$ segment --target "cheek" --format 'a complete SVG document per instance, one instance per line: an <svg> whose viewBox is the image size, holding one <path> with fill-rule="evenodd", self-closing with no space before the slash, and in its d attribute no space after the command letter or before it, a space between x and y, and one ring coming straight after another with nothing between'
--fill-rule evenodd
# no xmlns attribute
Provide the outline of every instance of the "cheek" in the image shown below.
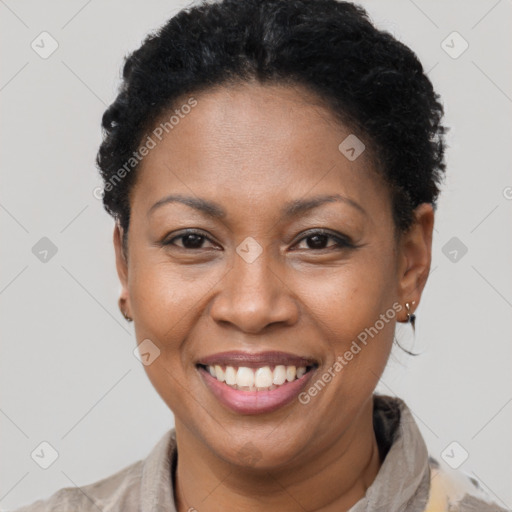
<svg viewBox="0 0 512 512"><path fill-rule="evenodd" d="M204 302L208 296L208 292L222 277L222 273L212 268L196 268L173 265L168 258L142 251L132 258L133 266L130 270L129 290L137 343L148 340L155 344L160 352L157 358L150 364L143 367L154 388L171 410L180 415L187 415L186 411L192 402L183 400L183 396L189 396L185 384L190 377L190 357L185 361L187 340L200 321L200 317L204 312Z"/></svg>
<svg viewBox="0 0 512 512"><path fill-rule="evenodd" d="M331 279L322 281L312 281L307 287L308 307L313 328L324 341L324 349L325 359L323 367L317 378L306 391L312 396L319 395L315 405L326 407L331 422L342 424L347 416L356 415L362 404L373 392L385 368L392 345L396 319L396 312L393 306L394 298L389 289L393 274L384 266L373 265L373 270L363 265L354 265L334 272ZM319 380L330 383L325 386ZM338 413L344 410L345 416Z"/></svg>
<svg viewBox="0 0 512 512"><path fill-rule="evenodd" d="M133 266L130 270L129 290L137 343L149 339L158 347L159 355L150 365L145 365L144 369L154 388L171 409L179 415L184 415L193 402L182 399L190 392L183 387L195 369L190 363L193 355L189 353L188 340L201 323L201 316L205 314L210 290L221 281L226 270L222 268L211 266L198 267L173 264L165 255L142 250L132 258Z"/></svg>
<svg viewBox="0 0 512 512"><path fill-rule="evenodd" d="M142 334L147 331L147 338L151 335L162 344L167 344L174 339L180 339L180 335L187 332L191 324L196 319L195 314L200 311L202 303L208 292L222 277L222 269L211 266L176 265L163 252L155 254L153 250L140 254L135 254L133 260L133 267L130 271L129 293L135 323L139 326Z"/></svg>
<svg viewBox="0 0 512 512"><path fill-rule="evenodd" d="M301 279L301 294L309 312L311 321L315 324L313 328L322 332L322 337L326 342L328 355L327 366L332 366L338 358L342 357L345 391L353 392L351 383L357 385L363 373L368 376L368 390L375 381L373 373L380 376L386 364L392 344L397 314L393 306L396 298L393 292L396 288L395 275L392 257L383 258L382 254L393 254L388 252L381 253L368 251L364 256L354 258L342 268L334 269L329 278Z"/></svg>
<svg viewBox="0 0 512 512"><path fill-rule="evenodd" d="M344 334L342 338L357 335L358 331L373 324L377 319L391 307L395 298L393 291L396 287L392 267L381 261L367 261L353 259L351 263L342 268L333 270L329 277L301 279L301 295L309 310L325 324L341 330Z"/></svg>

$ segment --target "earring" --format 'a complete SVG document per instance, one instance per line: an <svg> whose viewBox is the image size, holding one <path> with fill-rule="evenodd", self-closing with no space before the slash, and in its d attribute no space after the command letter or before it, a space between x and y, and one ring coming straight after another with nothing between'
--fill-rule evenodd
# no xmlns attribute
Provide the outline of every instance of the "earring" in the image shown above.
<svg viewBox="0 0 512 512"><path fill-rule="evenodd" d="M122 314L124 317L128 322L132 322L134 320L123 310L121 310Z"/></svg>
<svg viewBox="0 0 512 512"><path fill-rule="evenodd" d="M120 298L118 302L119 308L124 318L129 322L133 321L133 320L126 312L123 306L125 302L125 300L124 298Z"/></svg>
<svg viewBox="0 0 512 512"><path fill-rule="evenodd" d="M415 303L415 301L412 301L410 305L409 302L404 303L407 310L407 323L410 323L412 327L413 331L414 335L415 333L415 325L416 315L410 311L412 311L411 305L412 307Z"/></svg>

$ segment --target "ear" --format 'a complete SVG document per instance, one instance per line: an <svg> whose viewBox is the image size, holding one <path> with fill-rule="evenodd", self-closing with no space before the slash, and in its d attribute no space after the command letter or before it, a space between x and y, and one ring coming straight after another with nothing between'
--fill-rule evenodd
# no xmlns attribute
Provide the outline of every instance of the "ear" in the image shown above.
<svg viewBox="0 0 512 512"><path fill-rule="evenodd" d="M417 309L425 285L429 275L431 263L432 239L434 220L434 213L432 205L428 203L422 203L414 211L415 221L409 230L401 235L399 246L399 291L399 300L402 305L408 302L411 306L411 314ZM407 313L404 307L404 317L400 321L407 321Z"/></svg>
<svg viewBox="0 0 512 512"><path fill-rule="evenodd" d="M128 283L128 265L127 256L124 251L122 240L123 240L123 229L117 221L115 224L113 235L113 240L115 252L116 264L117 273L121 284L121 293L119 299L119 308L131 317L131 307L129 298Z"/></svg>

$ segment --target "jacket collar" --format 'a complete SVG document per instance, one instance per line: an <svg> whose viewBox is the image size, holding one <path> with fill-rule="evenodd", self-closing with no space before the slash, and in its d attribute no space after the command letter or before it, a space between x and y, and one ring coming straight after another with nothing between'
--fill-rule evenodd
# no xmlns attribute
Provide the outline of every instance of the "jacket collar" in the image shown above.
<svg viewBox="0 0 512 512"><path fill-rule="evenodd" d="M402 399L383 395L374 395L374 424L379 417L387 424L394 424L394 428L389 431L392 438L389 450L374 481L367 490L366 495L351 508L348 512L376 512L380 511L395 512L405 511L409 512L424 511L428 500L430 484L430 468L428 460L428 450L410 410Z"/></svg>

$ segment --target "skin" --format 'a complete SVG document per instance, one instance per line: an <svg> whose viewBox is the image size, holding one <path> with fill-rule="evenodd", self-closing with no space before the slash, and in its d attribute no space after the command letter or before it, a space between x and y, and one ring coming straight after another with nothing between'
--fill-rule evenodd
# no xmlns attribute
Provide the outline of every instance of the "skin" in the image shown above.
<svg viewBox="0 0 512 512"><path fill-rule="evenodd" d="M372 395L390 354L396 321L406 321L405 302L418 304L430 269L434 214L431 204L421 204L416 210L416 224L395 240L389 191L375 172L369 149L350 162L337 147L352 131L339 123L314 95L298 86L245 84L206 91L194 96L198 103L143 160L130 198L131 214L126 255L122 248L122 229L116 224L114 235L117 271L122 285L121 299L126 312L133 318L138 343L147 338L160 348L160 356L145 369L150 380L175 417L178 457L174 498L179 512L194 508L201 512L217 510L305 510L334 511L347 510L362 498L381 467L372 421ZM312 357L321 362L312 383L322 376L349 347L358 334L374 324L396 302L403 308L307 405L297 400L269 414L239 415L221 405L204 384L194 364L200 357L228 350L255 351L277 350ZM345 202L329 202L291 218L281 218L281 210L287 201L337 193L358 203L365 213ZM227 214L216 220L186 205L173 201L147 214L152 205L172 192L215 201ZM319 227L350 238L355 247L337 247L335 238L305 239L304 231ZM263 252L250 264L237 254L236 249L246 237L255 238ZM190 238L175 238L187 228L198 228L206 238L195 246ZM174 245L163 246L160 242L172 240ZM253 458L240 455L248 451Z"/></svg>

